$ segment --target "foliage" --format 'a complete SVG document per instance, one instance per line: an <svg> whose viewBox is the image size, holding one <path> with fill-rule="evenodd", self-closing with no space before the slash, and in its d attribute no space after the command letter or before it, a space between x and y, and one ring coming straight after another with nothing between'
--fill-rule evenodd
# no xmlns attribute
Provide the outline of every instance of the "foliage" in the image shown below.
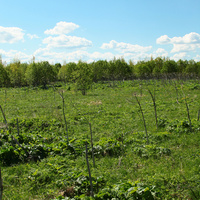
<svg viewBox="0 0 200 200"><path fill-rule="evenodd" d="M10 82L10 80L8 72L2 64L0 62L0 87L4 87L9 86Z"/></svg>
<svg viewBox="0 0 200 200"><path fill-rule="evenodd" d="M155 195L154 188L154 186L148 186L138 181L133 182L129 180L129 181L117 184L112 186L112 188L104 188L100 193L95 196L95 199L101 200L106 199L114 199L112 198L119 199L146 199L153 200Z"/></svg>
<svg viewBox="0 0 200 200"><path fill-rule="evenodd" d="M45 90L40 87L2 88L0 92L1 105L9 125L5 127L3 115L0 115L0 163L4 187L5 199L43 199L47 200L54 199L90 199L90 183L86 163L85 143L88 142L88 156L94 191L94 199L200 199L199 157L200 123L197 117L199 106L199 80L151 79L152 80L113 81L113 85L108 81L94 83L91 90L87 90L87 96L74 92L75 83L64 84L58 83L54 87L49 87ZM147 128L149 136L149 142L147 146L143 127L137 104L132 93L136 93L138 98L145 113ZM68 145L65 131L65 124L63 120L62 103L59 93L62 90L65 97L65 113L68 123L69 141ZM155 90L158 119L158 129L155 123L152 101L147 89ZM88 123L92 124L93 144L95 168L92 164L92 150L90 138L91 131ZM187 117L184 98L187 98L192 124L191 129ZM156 60L151 60L148 65L154 66ZM186 95L182 96L182 89ZM176 82L177 92L174 86Z"/></svg>
<svg viewBox="0 0 200 200"><path fill-rule="evenodd" d="M88 90L93 82L103 81L130 80L134 78L150 78L154 77L161 78L166 77L170 79L178 77L184 78L191 77L197 77L200 73L199 67L200 63L193 60L178 60L177 62L168 58L163 57L159 57L155 58L151 57L151 59L149 60L138 61L135 65L131 59L128 63L122 58L118 59L114 58L115 59L108 61L104 60L100 60L90 63L86 63L80 60L77 64L72 62L62 65L59 62L54 65L50 65L48 61L35 62L35 60L28 64L26 63L21 63L19 60L15 59L6 67L0 63L1 67L0 68L1 73L0 82L0 86L8 86L11 84L12 87L26 86L27 84L33 86L43 86L44 89L48 83L51 83L56 81L60 81L76 83L76 89L81 90L83 94Z"/></svg>
<svg viewBox="0 0 200 200"><path fill-rule="evenodd" d="M13 60L15 61L9 64L11 65L7 66L8 73L9 71L9 76L10 82L12 86L22 86L26 85L25 74L25 73L27 66L25 63L21 64L19 60Z"/></svg>
<svg viewBox="0 0 200 200"><path fill-rule="evenodd" d="M92 83L92 72L88 64L81 61L79 61L76 67L76 69L72 74L72 79L74 83L75 81L75 86L77 90L80 90L83 95L85 95L87 90L89 89Z"/></svg>
<svg viewBox="0 0 200 200"><path fill-rule="evenodd" d="M169 155L171 154L171 150L167 148L162 147L158 147L155 145L144 145L142 146L134 147L133 151L138 155L141 157L148 158L152 156L155 158L159 158L157 157L164 155Z"/></svg>
<svg viewBox="0 0 200 200"><path fill-rule="evenodd" d="M26 71L26 75L25 73L26 79L29 85L37 86L42 85L44 89L49 82L54 81L56 74L55 76L55 72L53 68L47 61L43 61L43 62L36 63L34 62L29 65Z"/></svg>
<svg viewBox="0 0 200 200"><path fill-rule="evenodd" d="M60 80L69 82L73 80L73 74L72 74L76 69L76 63L73 63L71 62L67 64L62 66L61 67L58 73L58 77Z"/></svg>
<svg viewBox="0 0 200 200"><path fill-rule="evenodd" d="M105 60L106 61L102 60L99 60L99 61L91 63L90 67L92 68L93 80L93 82L96 82L105 80L109 80L109 76L108 72L109 68L109 63Z"/></svg>

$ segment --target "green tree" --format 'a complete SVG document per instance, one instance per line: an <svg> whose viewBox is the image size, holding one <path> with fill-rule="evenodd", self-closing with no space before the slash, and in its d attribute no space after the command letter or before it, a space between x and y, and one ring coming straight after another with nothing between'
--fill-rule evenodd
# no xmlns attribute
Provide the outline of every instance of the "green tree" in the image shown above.
<svg viewBox="0 0 200 200"><path fill-rule="evenodd" d="M153 74L155 75L159 75L163 66L163 62L164 62L162 58L161 57L157 57L154 61L155 61L155 66L153 70Z"/></svg>
<svg viewBox="0 0 200 200"><path fill-rule="evenodd" d="M200 75L200 62L199 60L196 64L197 68L197 74Z"/></svg>
<svg viewBox="0 0 200 200"><path fill-rule="evenodd" d="M25 76L26 80L28 84L29 85L36 86L40 85L40 73L39 68L37 63L33 62L29 64L26 71Z"/></svg>
<svg viewBox="0 0 200 200"><path fill-rule="evenodd" d="M127 79L130 77L131 77L132 73L131 67L127 64L123 58L119 59L118 59L113 63L117 66L115 66L117 75L116 73L117 80L118 79L120 80Z"/></svg>
<svg viewBox="0 0 200 200"><path fill-rule="evenodd" d="M130 66L130 65L127 64L123 58L119 59L114 58L114 59L109 62L108 67L108 75L109 79L113 81L116 80L121 80L126 79L132 76L132 70Z"/></svg>
<svg viewBox="0 0 200 200"><path fill-rule="evenodd" d="M56 74L52 66L46 61L42 61L44 62L40 62L36 63L34 62L28 65L25 75L27 82L30 85L37 86L42 85L44 89L45 87L46 89L46 85L50 82L55 80L56 76Z"/></svg>
<svg viewBox="0 0 200 200"><path fill-rule="evenodd" d="M56 73L53 68L52 65L50 65L48 61L42 61L44 62L39 62L38 65L39 65L40 77L40 82L41 80L40 84L44 87L42 88L46 88L46 85L51 82L56 80Z"/></svg>
<svg viewBox="0 0 200 200"><path fill-rule="evenodd" d="M9 75L5 68L4 67L2 63L0 63L0 87L2 87L9 86L10 82Z"/></svg>
<svg viewBox="0 0 200 200"><path fill-rule="evenodd" d="M193 60L189 60L187 65L185 69L185 73L188 74L198 74L198 67L197 63Z"/></svg>
<svg viewBox="0 0 200 200"><path fill-rule="evenodd" d="M81 91L83 95L86 95L86 91L91 87L93 81L92 80L92 71L88 64L84 62L80 61L79 61L76 67L76 69L77 70L73 71L71 80L74 82L75 82L76 89Z"/></svg>
<svg viewBox="0 0 200 200"><path fill-rule="evenodd" d="M182 61L184 60L179 59L177 62L177 72L180 73L184 73L187 66L188 65L188 61L186 60Z"/></svg>
<svg viewBox="0 0 200 200"><path fill-rule="evenodd" d="M105 60L100 60L96 62L93 62L91 65L93 77L93 81L96 82L108 79L108 62Z"/></svg>
<svg viewBox="0 0 200 200"><path fill-rule="evenodd" d="M135 72L137 77L143 78L150 75L151 73L151 71L147 63L143 61L138 62L135 66Z"/></svg>
<svg viewBox="0 0 200 200"><path fill-rule="evenodd" d="M72 75L73 73L76 69L76 63L72 62L69 63L64 65L60 68L58 75L58 78L63 81L67 82L72 81L73 77Z"/></svg>
<svg viewBox="0 0 200 200"><path fill-rule="evenodd" d="M151 60L147 61L146 63L148 67L148 70L150 74L153 74L153 71L156 65L156 62L155 61L151 56Z"/></svg>
<svg viewBox="0 0 200 200"><path fill-rule="evenodd" d="M176 73L177 71L177 63L173 60L168 60L164 62L161 70L161 73Z"/></svg>
<svg viewBox="0 0 200 200"><path fill-rule="evenodd" d="M108 76L109 80L112 80L113 81L117 79L118 71L116 67L115 61L116 63L116 58L112 59L114 60L109 61L108 66Z"/></svg>
<svg viewBox="0 0 200 200"><path fill-rule="evenodd" d="M55 81L59 80L58 79L58 74L61 68L62 67L60 63L56 63L55 65L52 65L55 76Z"/></svg>
<svg viewBox="0 0 200 200"><path fill-rule="evenodd" d="M10 81L12 86L21 86L26 85L25 74L26 66L27 65L21 64L19 60L15 60L7 66L7 71L8 69Z"/></svg>
<svg viewBox="0 0 200 200"><path fill-rule="evenodd" d="M136 74L135 69L135 65L133 61L131 60L130 59L128 63L131 70L131 77L135 77Z"/></svg>

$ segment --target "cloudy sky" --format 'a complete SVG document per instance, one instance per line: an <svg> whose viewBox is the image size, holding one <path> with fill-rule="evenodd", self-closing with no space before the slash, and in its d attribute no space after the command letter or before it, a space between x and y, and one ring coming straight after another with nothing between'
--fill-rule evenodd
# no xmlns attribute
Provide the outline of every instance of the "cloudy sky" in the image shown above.
<svg viewBox="0 0 200 200"><path fill-rule="evenodd" d="M35 56L36 61L48 61L51 63L76 62L81 59L81 60L89 62L102 59L111 60L115 57L136 62L139 60L149 59L151 56L156 57L161 56L176 60L183 59L200 61L200 1L198 0L130 0L45 0L36 0L32 1L22 0L1 0L0 23L0 54L3 61L8 63L13 61L13 59L18 59L22 62L29 62Z"/></svg>

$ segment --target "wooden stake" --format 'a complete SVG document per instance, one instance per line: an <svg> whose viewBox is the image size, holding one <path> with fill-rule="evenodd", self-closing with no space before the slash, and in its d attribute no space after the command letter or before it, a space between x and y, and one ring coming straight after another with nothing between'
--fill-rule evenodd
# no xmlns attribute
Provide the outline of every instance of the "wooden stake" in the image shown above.
<svg viewBox="0 0 200 200"><path fill-rule="evenodd" d="M66 120L64 106L65 108L65 101L63 93L63 90L61 95L60 91L59 93L62 99L63 105L63 115L66 129L67 137L67 144L69 144L68 130L67 121Z"/></svg>
<svg viewBox="0 0 200 200"><path fill-rule="evenodd" d="M7 121L3 110L1 105L0 104L0 108L3 115L4 121L4 122L6 125L7 127Z"/></svg>
<svg viewBox="0 0 200 200"><path fill-rule="evenodd" d="M95 169L95 163L94 154L93 145L93 141L92 132L91 123L89 123L90 128L91 140L92 156L93 162L93 166Z"/></svg>
<svg viewBox="0 0 200 200"><path fill-rule="evenodd" d="M1 167L0 170L0 200L2 200L3 192L3 183L1 175Z"/></svg>
<svg viewBox="0 0 200 200"><path fill-rule="evenodd" d="M87 146L87 142L85 143L86 147L86 160L88 171L90 182L91 191L90 192L91 196L94 197L93 188L92 179L90 169L88 158L88 151Z"/></svg>
<svg viewBox="0 0 200 200"><path fill-rule="evenodd" d="M197 121L199 121L200 113L200 108L198 111Z"/></svg>
<svg viewBox="0 0 200 200"><path fill-rule="evenodd" d="M154 92L154 96L148 88L148 90L151 96L153 102L155 117L157 130L158 128L158 123L157 120L158 122L157 118L157 114L156 105L155 94L155 90Z"/></svg>
<svg viewBox="0 0 200 200"><path fill-rule="evenodd" d="M192 126L190 116L189 108L186 98L185 94L184 94L183 90L181 91L183 92L185 99L185 103L187 110L188 119L190 124L190 131L192 131Z"/></svg>
<svg viewBox="0 0 200 200"><path fill-rule="evenodd" d="M19 136L19 128L18 117L17 119L17 128L18 138Z"/></svg>
<svg viewBox="0 0 200 200"><path fill-rule="evenodd" d="M176 100L179 105L178 96L178 91L175 81L174 82L174 86L176 91L177 99Z"/></svg>
<svg viewBox="0 0 200 200"><path fill-rule="evenodd" d="M139 106L141 114L142 114L143 121L146 135L147 140L147 144L149 144L149 140L147 131L146 124L143 112L141 105L136 95L137 94L134 95Z"/></svg>

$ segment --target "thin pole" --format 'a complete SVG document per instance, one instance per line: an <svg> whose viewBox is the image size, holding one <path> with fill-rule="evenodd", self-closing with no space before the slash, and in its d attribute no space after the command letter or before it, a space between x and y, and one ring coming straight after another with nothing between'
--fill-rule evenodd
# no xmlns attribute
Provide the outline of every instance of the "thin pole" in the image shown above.
<svg viewBox="0 0 200 200"><path fill-rule="evenodd" d="M92 180L91 175L89 163L88 159L88 155L87 142L86 142L85 146L86 144L86 159L89 176L90 182L91 191L90 192L92 197L94 197L93 188Z"/></svg>
<svg viewBox="0 0 200 200"><path fill-rule="evenodd" d="M65 110L64 109L65 105L65 101L63 93L63 90L61 95L60 91L59 93L62 99L63 105L63 115L66 129L67 137L67 144L69 144L68 130L67 123L65 115Z"/></svg>
<svg viewBox="0 0 200 200"><path fill-rule="evenodd" d="M187 108L187 114L190 125L190 131L192 131L192 127L190 115L189 108L187 101L186 96L183 91L182 89L182 91L184 96L186 108Z"/></svg>
<svg viewBox="0 0 200 200"><path fill-rule="evenodd" d="M146 135L147 140L147 144L149 144L149 140L147 131L146 124L143 112L141 105L136 95L137 94L134 95L139 106L141 114L142 114L143 121Z"/></svg>
<svg viewBox="0 0 200 200"><path fill-rule="evenodd" d="M148 90L151 96L153 103L155 116L156 124L157 129L158 129L157 116L156 104L155 95L155 89L154 92L154 96L148 88Z"/></svg>
<svg viewBox="0 0 200 200"><path fill-rule="evenodd" d="M0 108L3 115L4 121L7 127L7 121L3 110L1 105L0 104Z"/></svg>
<svg viewBox="0 0 200 200"><path fill-rule="evenodd" d="M18 117L17 119L17 128L18 138L19 136L19 128Z"/></svg>
<svg viewBox="0 0 200 200"><path fill-rule="evenodd" d="M1 167L0 170L0 200L2 200L3 192L3 183L1 175Z"/></svg>
<svg viewBox="0 0 200 200"><path fill-rule="evenodd" d="M95 161L94 156L93 143L92 132L91 123L89 123L90 128L91 140L92 156L93 160L93 166L95 169Z"/></svg>

